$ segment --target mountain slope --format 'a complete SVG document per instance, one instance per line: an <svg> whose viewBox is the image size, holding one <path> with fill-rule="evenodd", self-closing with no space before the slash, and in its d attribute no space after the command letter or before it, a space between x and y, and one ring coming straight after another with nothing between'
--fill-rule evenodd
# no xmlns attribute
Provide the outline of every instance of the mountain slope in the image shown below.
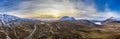
<svg viewBox="0 0 120 39"><path fill-rule="evenodd" d="M97 25L93 23L88 20L84 19L85 20L76 20L72 21L68 20L59 20L52 22L41 22L43 21L33 19L21 18L9 15L1 15L0 21L1 22L2 25L0 25L1 26L2 26L5 26L7 22L7 25L8 23L10 27L6 26L8 27L1 27L0 30L0 39L8 39L6 38L15 39L112 39L110 38L115 39L120 39L119 36L120 38L120 33L119 35L120 31L118 30L108 30L110 29L95 27L99 25ZM105 21L105 24L110 24L109 23L109 22L107 23L106 22L108 21ZM115 21L110 21L110 22L114 22ZM5 22L5 24L3 25L3 23L4 22ZM7 20L8 18L11 20ZM2 23L1 21L3 21L3 22ZM5 20L3 20L4 18ZM15 20L12 20L13 19Z"/></svg>
<svg viewBox="0 0 120 39"><path fill-rule="evenodd" d="M76 19L72 17L66 16L62 16L64 17L60 18L61 21L65 21L66 20L71 21L75 21Z"/></svg>
<svg viewBox="0 0 120 39"><path fill-rule="evenodd" d="M21 19L20 18L15 16L4 14L0 14L0 22L1 26L8 27L10 27L9 22L17 19Z"/></svg>

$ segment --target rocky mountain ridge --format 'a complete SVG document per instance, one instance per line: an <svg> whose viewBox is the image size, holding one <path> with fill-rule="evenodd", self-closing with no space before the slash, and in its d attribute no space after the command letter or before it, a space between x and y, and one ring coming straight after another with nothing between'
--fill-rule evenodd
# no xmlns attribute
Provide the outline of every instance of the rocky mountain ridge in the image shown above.
<svg viewBox="0 0 120 39"><path fill-rule="evenodd" d="M113 28L115 29L108 29L112 27L107 28L109 27L106 28L102 26L109 26L109 23L112 24L116 25L116 23L119 24L118 20L117 22L114 20L115 21L111 20L107 20L103 22L102 21L103 25L99 25L95 24L94 23L90 21L85 19L77 20L72 17L72 21L70 16L70 20L68 19L69 17L64 17L61 19L65 18L65 20L59 20L52 22L46 22L38 20L23 18L21 18L14 16L3 14L4 15L0 15L1 19L0 17L0 27L1 25L0 30L0 39L97 39L95 38L102 39L108 39L112 38L115 39L119 39L120 36L119 31L120 33L119 29ZM5 24L2 23L5 22ZM6 25L7 24L9 25Z"/></svg>

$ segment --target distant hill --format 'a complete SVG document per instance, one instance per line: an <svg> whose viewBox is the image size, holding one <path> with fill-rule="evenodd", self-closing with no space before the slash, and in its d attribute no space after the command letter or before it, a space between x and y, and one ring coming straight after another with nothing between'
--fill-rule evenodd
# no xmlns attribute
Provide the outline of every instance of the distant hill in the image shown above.
<svg viewBox="0 0 120 39"><path fill-rule="evenodd" d="M75 21L76 19L74 17L64 16L63 17L59 19L62 21L66 20L71 21Z"/></svg>
<svg viewBox="0 0 120 39"><path fill-rule="evenodd" d="M120 29L120 21L117 20L112 18L108 18L110 19L106 19L106 20L102 22L102 24L105 28L116 29Z"/></svg>
<svg viewBox="0 0 120 39"><path fill-rule="evenodd" d="M24 21L32 21L33 22L38 20L34 19L22 18L16 16L5 14L0 14L0 22L1 26L8 27L10 27L10 22L12 22L17 21L15 23L19 24L19 22Z"/></svg>
<svg viewBox="0 0 120 39"><path fill-rule="evenodd" d="M4 14L1 15L0 13L0 39L112 39L110 38L115 39L119 39L120 35L119 33L120 31L119 32L120 29L118 28L117 29L113 27L111 27L115 29L107 29L109 28L105 26L117 25L120 25L118 21L110 19L108 19L102 22L103 24L104 25L99 25L95 24L92 22L86 19L75 20L73 17L65 16L60 19L61 20L51 21L53 22L49 21L43 21L34 19L22 18L10 15ZM101 27L104 26L106 27ZM120 26L116 26L118 27Z"/></svg>

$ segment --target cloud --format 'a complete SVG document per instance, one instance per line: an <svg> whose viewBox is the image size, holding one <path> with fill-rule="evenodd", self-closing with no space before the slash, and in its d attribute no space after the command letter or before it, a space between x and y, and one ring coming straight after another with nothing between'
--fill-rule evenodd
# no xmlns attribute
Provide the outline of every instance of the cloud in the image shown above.
<svg viewBox="0 0 120 39"><path fill-rule="evenodd" d="M67 0L68 1L64 0L60 0L62 1L56 0L31 0L33 1L25 2L24 2L19 5L22 9L21 9L17 11L22 13L18 13L16 14L21 14L25 13L26 14L22 17L37 17L41 15L43 16L45 14L55 15L56 17L56 15L61 16L66 16L64 15L72 16L76 15L77 9L75 9L74 5L71 4L73 3L71 3ZM31 16L31 14L34 14L36 16Z"/></svg>
<svg viewBox="0 0 120 39"><path fill-rule="evenodd" d="M32 11L25 14L27 15L24 17L31 17L31 14L37 15L34 17L37 17L41 15L42 14L47 14L45 13L51 14L55 15L53 14L57 15L58 13L58 15L63 16L67 16L65 15L71 16L78 17L84 14L85 15L89 14L94 13L96 12L96 8L95 10L93 0L90 1L86 0L85 1L79 0L60 0L62 1L58 0L34 0L30 3L32 3ZM56 12L57 14L55 14Z"/></svg>
<svg viewBox="0 0 120 39"><path fill-rule="evenodd" d="M16 6L18 9L19 10L15 10L7 12L6 13L14 15L21 17L27 18L28 17L36 17L34 18L45 17L43 16L48 17L52 16L55 17L67 16L65 15L70 16L72 16L78 18L82 19L80 18L87 19L104 19L112 17L119 17L118 13L117 15L118 12L115 12L111 10L105 5L103 5L107 7L105 7L105 11L104 12L100 12L96 9L99 8L95 6L97 6L94 2L94 0L31 0L27 1L23 1Z"/></svg>

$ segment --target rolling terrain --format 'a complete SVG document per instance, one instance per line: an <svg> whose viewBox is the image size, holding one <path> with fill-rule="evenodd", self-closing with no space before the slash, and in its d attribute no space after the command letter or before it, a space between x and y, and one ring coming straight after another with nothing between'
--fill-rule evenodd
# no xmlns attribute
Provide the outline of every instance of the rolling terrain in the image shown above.
<svg viewBox="0 0 120 39"><path fill-rule="evenodd" d="M9 15L3 14L4 15L0 15L1 19L0 17L0 39L120 39L120 26L119 28L120 24L119 21L108 19L102 22L102 25L99 25L94 23L90 21L85 19L75 20L71 20L71 19L75 19L74 18L70 18L70 19L70 21L68 16L66 19L66 16L64 21L63 19L65 18L60 18L63 20L58 20L50 22L42 21L34 19L21 18Z"/></svg>

